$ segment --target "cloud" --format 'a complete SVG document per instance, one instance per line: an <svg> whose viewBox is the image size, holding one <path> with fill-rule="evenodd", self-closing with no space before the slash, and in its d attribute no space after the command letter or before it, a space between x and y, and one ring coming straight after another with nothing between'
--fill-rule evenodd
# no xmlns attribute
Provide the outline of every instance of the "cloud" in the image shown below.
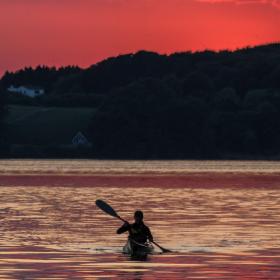
<svg viewBox="0 0 280 280"><path fill-rule="evenodd" d="M272 6L280 9L280 0L195 0L199 2L211 3L215 4L216 3L233 3L239 5L257 4L269 5L273 5Z"/></svg>

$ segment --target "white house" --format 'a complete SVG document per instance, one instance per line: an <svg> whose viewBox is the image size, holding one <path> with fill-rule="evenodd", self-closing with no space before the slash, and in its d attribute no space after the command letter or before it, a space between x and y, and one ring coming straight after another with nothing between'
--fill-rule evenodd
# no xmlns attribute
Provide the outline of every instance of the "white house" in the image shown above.
<svg viewBox="0 0 280 280"><path fill-rule="evenodd" d="M87 147L91 146L91 144L85 136L80 132L79 132L73 137L72 141L72 145L77 147L80 146L87 146Z"/></svg>
<svg viewBox="0 0 280 280"><path fill-rule="evenodd" d="M44 94L44 89L35 87L30 87L24 86L14 87L12 84L7 90L12 93L18 93L28 97L34 98L35 97L40 96Z"/></svg>

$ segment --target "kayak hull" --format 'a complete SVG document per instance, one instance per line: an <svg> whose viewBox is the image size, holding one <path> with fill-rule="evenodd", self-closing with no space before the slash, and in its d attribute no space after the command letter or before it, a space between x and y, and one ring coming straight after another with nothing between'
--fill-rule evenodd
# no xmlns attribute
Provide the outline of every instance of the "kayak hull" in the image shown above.
<svg viewBox="0 0 280 280"><path fill-rule="evenodd" d="M130 257L141 258L145 258L149 255L147 254L152 254L154 250L153 246L149 243L141 244L130 240L129 239L123 248L123 253L132 256Z"/></svg>

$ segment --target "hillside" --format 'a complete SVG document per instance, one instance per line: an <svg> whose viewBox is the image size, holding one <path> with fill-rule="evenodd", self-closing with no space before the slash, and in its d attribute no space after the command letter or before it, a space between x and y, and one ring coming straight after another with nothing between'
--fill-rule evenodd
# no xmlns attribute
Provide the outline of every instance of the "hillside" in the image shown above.
<svg viewBox="0 0 280 280"><path fill-rule="evenodd" d="M80 131L86 134L93 113L93 109L87 108L68 108L48 107L22 106L11 105L7 107L9 112L5 120L7 131L6 136L8 143L12 144L31 145L58 145L65 144L63 145L71 144L71 141L75 134Z"/></svg>
<svg viewBox="0 0 280 280"><path fill-rule="evenodd" d="M6 144L58 146L69 144L73 136L79 131L87 131L89 141L93 144L89 155L96 158L136 158L147 159L170 158L174 159L203 158L261 158L265 159L279 157L280 151L280 43L251 47L233 51L209 51L177 53L165 55L144 51L109 58L86 69L68 67L59 69L44 67L28 68L12 73L6 73L0 81L0 92L10 106L10 113L6 121L7 135ZM34 99L18 98L7 92L6 87L12 84L40 86L46 90L45 95ZM29 107L15 106L15 104L29 104ZM25 147L24 154L29 155Z"/></svg>

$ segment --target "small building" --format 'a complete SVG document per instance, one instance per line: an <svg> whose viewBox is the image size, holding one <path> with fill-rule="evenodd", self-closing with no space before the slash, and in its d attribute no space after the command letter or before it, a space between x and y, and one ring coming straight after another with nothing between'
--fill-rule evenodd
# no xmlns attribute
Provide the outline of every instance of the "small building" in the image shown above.
<svg viewBox="0 0 280 280"><path fill-rule="evenodd" d="M79 132L72 138L72 145L75 147L83 146L84 147L90 147L91 145L91 144L83 133Z"/></svg>
<svg viewBox="0 0 280 280"><path fill-rule="evenodd" d="M44 90L44 89L36 87L30 86L22 86L16 87L12 85L8 88L7 87L7 91L13 93L17 93L31 98L35 98L35 97L43 95L45 93Z"/></svg>

